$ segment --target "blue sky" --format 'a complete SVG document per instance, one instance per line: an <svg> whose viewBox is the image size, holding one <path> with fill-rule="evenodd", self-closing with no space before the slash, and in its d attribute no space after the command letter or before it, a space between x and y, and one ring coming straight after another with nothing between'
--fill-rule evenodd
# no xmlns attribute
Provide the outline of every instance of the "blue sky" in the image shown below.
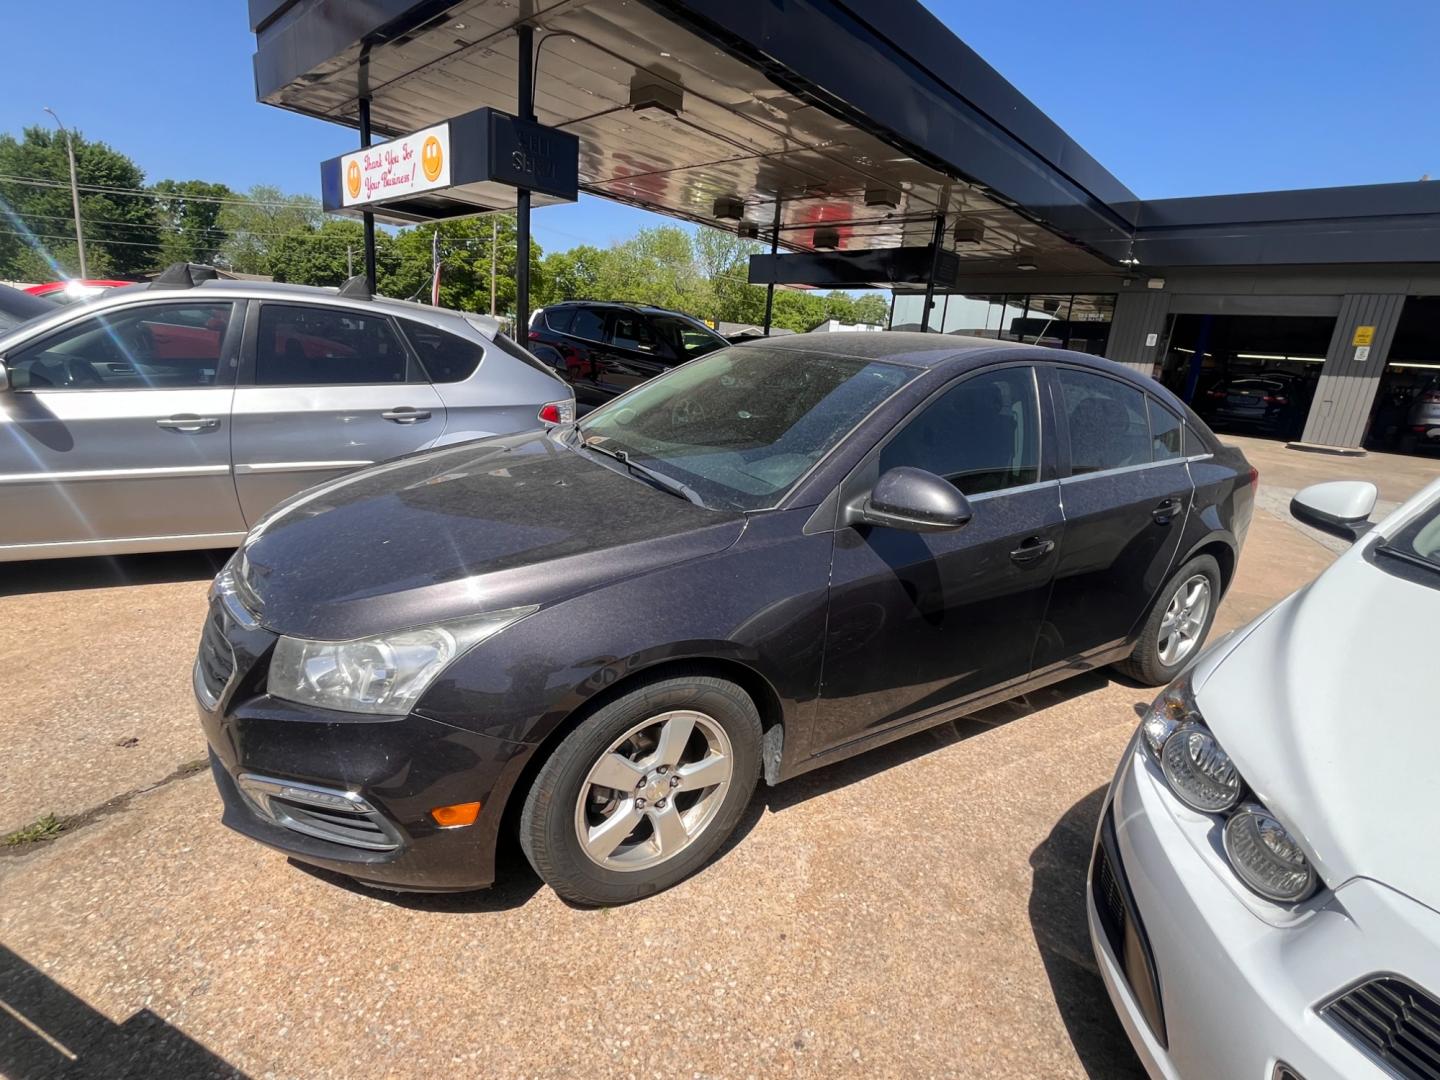
<svg viewBox="0 0 1440 1080"><path fill-rule="evenodd" d="M1440 178L1440 80L1436 79L1440 5L1409 0L1286 0L1119 0L1083 5L1070 0L1031 0L1020 9L956 0L927 0L932 11L1142 198L1419 179L1426 172ZM253 47L244 0L152 0L131 4L82 0L5 5L6 57L0 68L0 131L48 121L41 108L52 105L67 123L133 156L152 180L202 178L244 189L261 182L318 195L318 161L354 147L355 133L255 103L251 67ZM580 204L536 211L536 236L547 251L585 241L604 245L661 218L587 197Z"/></svg>

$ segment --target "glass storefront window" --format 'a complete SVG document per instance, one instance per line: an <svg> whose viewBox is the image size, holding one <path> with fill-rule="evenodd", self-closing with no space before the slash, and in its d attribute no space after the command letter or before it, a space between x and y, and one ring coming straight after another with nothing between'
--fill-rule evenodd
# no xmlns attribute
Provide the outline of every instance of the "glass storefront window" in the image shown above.
<svg viewBox="0 0 1440 1080"><path fill-rule="evenodd" d="M930 331L1021 342L1103 355L1106 347L1116 299L1114 294L936 294L930 320ZM918 330L922 320L924 294L896 294L891 328L897 330Z"/></svg>

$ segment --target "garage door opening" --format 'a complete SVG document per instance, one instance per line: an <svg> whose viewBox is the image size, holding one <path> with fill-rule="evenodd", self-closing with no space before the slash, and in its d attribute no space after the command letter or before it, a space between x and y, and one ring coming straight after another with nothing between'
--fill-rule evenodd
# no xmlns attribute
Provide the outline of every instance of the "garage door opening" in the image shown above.
<svg viewBox="0 0 1440 1080"><path fill-rule="evenodd" d="M1364 444L1367 449L1411 453L1440 453L1440 297L1409 297L1403 307L1372 411Z"/></svg>
<svg viewBox="0 0 1440 1080"><path fill-rule="evenodd" d="M1217 431L1231 431L1290 440L1300 436L1336 322L1332 316L1172 315L1159 380L1189 404Z"/></svg>

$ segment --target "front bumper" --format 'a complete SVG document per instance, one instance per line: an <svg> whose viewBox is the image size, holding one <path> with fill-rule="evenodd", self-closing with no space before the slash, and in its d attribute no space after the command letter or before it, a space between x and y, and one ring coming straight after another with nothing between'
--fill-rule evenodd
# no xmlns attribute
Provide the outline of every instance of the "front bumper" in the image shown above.
<svg viewBox="0 0 1440 1080"><path fill-rule="evenodd" d="M211 610L210 645L222 642L233 656L233 671L222 687L208 686L197 664L197 709L209 745L212 773L224 805L223 824L303 862L385 887L419 891L455 891L487 887L493 882L495 849L506 799L533 747L462 729L414 713L400 718L369 717L312 708L271 698L264 692L269 659L276 635L259 627L241 625L217 603ZM442 829L430 815L431 808L479 800L482 809L474 825ZM343 809L334 813L322 803L311 803L314 814L306 815L303 802L267 799L265 791L280 793L287 781L302 798L307 790ZM369 840L347 824L358 819L371 823ZM337 795L367 809L364 815L346 812ZM348 826L328 829L325 815Z"/></svg>
<svg viewBox="0 0 1440 1080"><path fill-rule="evenodd" d="M1433 946L1440 916L1374 882L1357 880L1290 913L1251 895L1228 868L1213 820L1188 811L1174 798L1136 739L1126 751L1102 815L1101 834L1113 823L1112 868L1122 880L1143 929L1144 949L1153 959L1162 1022L1157 1029L1133 950L1112 948L1103 899L1097 905L1096 878L1102 847L1100 835L1086 898L1092 944L1105 986L1139 1055L1152 1077L1270 1080L1281 1061L1306 1080L1393 1076L1319 1014L1326 1001L1358 980L1379 971L1399 971L1422 985L1436 986L1440 973Z"/></svg>

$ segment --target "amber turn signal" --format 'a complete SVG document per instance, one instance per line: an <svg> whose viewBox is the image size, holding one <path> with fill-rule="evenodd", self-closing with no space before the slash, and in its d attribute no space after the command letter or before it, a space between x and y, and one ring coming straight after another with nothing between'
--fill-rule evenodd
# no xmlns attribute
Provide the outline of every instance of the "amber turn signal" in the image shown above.
<svg viewBox="0 0 1440 1080"><path fill-rule="evenodd" d="M441 828L452 828L470 825L474 823L481 808L481 802L474 801L433 808L430 812L432 817Z"/></svg>

